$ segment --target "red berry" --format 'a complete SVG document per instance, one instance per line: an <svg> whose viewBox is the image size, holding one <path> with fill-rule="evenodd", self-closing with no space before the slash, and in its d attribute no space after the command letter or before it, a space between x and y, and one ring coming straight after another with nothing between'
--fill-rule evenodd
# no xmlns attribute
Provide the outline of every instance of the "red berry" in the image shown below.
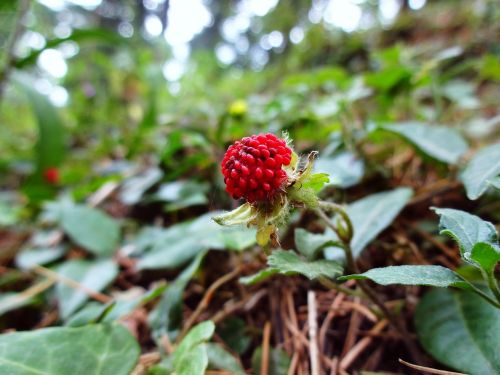
<svg viewBox="0 0 500 375"><path fill-rule="evenodd" d="M221 168L226 186L226 191L236 199L243 198L252 203L271 199L280 189L287 180L287 176L282 167L290 164L292 151L287 145L285 140L279 138L272 134L261 134L243 138L236 142L229 147L225 155L221 164Z"/></svg>
<svg viewBox="0 0 500 375"><path fill-rule="evenodd" d="M59 172L57 168L53 167L48 167L50 168L45 169L43 173L43 176L46 182L50 184L55 185L59 182Z"/></svg>

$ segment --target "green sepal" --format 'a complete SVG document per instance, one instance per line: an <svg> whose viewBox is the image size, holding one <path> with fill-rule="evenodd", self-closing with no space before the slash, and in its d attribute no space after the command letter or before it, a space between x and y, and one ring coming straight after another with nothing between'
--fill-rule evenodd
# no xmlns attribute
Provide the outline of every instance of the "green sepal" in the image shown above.
<svg viewBox="0 0 500 375"><path fill-rule="evenodd" d="M248 225L253 221L257 220L258 212L256 208L249 203L246 203L233 210L223 214L216 216L212 218L217 224L225 226L244 225Z"/></svg>

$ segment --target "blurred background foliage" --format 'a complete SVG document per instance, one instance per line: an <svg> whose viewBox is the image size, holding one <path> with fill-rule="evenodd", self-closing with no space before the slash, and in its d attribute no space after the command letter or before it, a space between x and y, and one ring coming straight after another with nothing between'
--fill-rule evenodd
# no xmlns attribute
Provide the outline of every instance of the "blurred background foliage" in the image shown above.
<svg viewBox="0 0 500 375"><path fill-rule="evenodd" d="M498 40L500 9L494 0L461 1L389 0L281 0L204 1L200 0L90 1L43 0L37 1L3 1L0 8L2 65L1 75L0 152L1 186L9 191L21 189L32 204L55 195L56 189L43 181L43 170L56 166L60 172L60 186L68 189L78 201L105 181L121 179L136 168L152 165L161 167L168 181L184 176L194 176L201 181L218 181L216 163L229 140L259 131L288 131L303 151L309 148L347 149L358 154L363 153L362 145L374 124L412 120L458 126L477 143L498 133L497 100L499 93Z"/></svg>

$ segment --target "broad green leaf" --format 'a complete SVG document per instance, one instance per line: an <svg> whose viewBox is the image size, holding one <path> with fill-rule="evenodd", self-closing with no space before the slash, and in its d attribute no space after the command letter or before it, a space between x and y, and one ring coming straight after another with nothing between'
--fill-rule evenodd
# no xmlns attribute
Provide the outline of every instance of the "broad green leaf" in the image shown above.
<svg viewBox="0 0 500 375"><path fill-rule="evenodd" d="M216 369L229 371L231 374L238 375L245 375L245 372L240 363L234 356L218 344L206 343L206 348L208 356L209 367Z"/></svg>
<svg viewBox="0 0 500 375"><path fill-rule="evenodd" d="M500 174L500 142L481 149L477 152L460 175L460 177L465 187L468 198L472 200L478 199L488 188L488 181L494 178Z"/></svg>
<svg viewBox="0 0 500 375"><path fill-rule="evenodd" d="M249 285L253 285L261 282L268 279L269 278L278 273L279 273L279 270L275 268L267 268L260 270L258 273L240 278L239 280L242 284Z"/></svg>
<svg viewBox="0 0 500 375"><path fill-rule="evenodd" d="M482 298L471 292L438 289L427 293L422 299L417 307L415 317L415 323L420 342L427 352L440 362L457 370L472 375L495 375L500 373L500 334L500 310L485 302Z"/></svg>
<svg viewBox="0 0 500 375"><path fill-rule="evenodd" d="M322 259L314 261L310 261L300 258L298 254L292 251L276 250L268 257L268 264L270 268L276 269L280 274L291 275L299 274L305 276L311 280L321 277L335 278L343 273L343 267L338 263L333 261Z"/></svg>
<svg viewBox="0 0 500 375"><path fill-rule="evenodd" d="M169 284L163 293L161 299L157 305L150 313L148 317L148 322L154 339L159 340L163 335L167 335L172 341L177 337L179 328L182 322L182 296L185 288L193 276L198 270L204 257L207 252L201 252L191 263L176 279L173 283Z"/></svg>
<svg viewBox="0 0 500 375"><path fill-rule="evenodd" d="M364 175L365 171L365 166L363 161L350 152L344 152L331 157L320 157L315 161L314 170L320 172L326 172L329 176L330 181L328 185L338 186L342 188L347 188L355 185L360 182Z"/></svg>
<svg viewBox="0 0 500 375"><path fill-rule="evenodd" d="M66 205L62 207L60 214L59 222L65 232L75 243L98 256L109 256L113 253L118 245L120 234L120 228L118 223L113 219L99 210L93 208L80 205Z"/></svg>
<svg viewBox="0 0 500 375"><path fill-rule="evenodd" d="M454 239L458 243L461 253L465 260L470 261L470 254L475 244L479 242L484 242L494 244L498 244L498 235L494 226L489 222L483 220L479 217L460 210L445 208L432 208L440 217L440 233L448 235Z"/></svg>
<svg viewBox="0 0 500 375"><path fill-rule="evenodd" d="M163 269L176 268L187 262L199 253L211 249L222 250L226 249L241 250L255 244L255 230L242 227L224 227L219 225L212 220L214 213L210 212L192 221L179 224L173 226L156 235L147 252L140 258L136 268L141 269Z"/></svg>
<svg viewBox="0 0 500 375"><path fill-rule="evenodd" d="M111 260L68 260L56 269L56 272L65 277L73 280L92 291L99 292L108 286L118 276L118 266ZM65 321L88 300L89 296L84 292L59 282L56 287L56 295L58 300L60 315Z"/></svg>
<svg viewBox="0 0 500 375"><path fill-rule="evenodd" d="M309 232L302 228L296 228L294 234L295 243L297 250L309 260L315 259L323 248L327 246L334 246L338 244L338 242L332 240L328 234L317 234Z"/></svg>
<svg viewBox="0 0 500 375"><path fill-rule="evenodd" d="M369 196L350 204L347 208L347 212L352 222L354 229L354 234L351 243L352 250L355 257L359 256L369 242L376 238L379 233L389 226L404 207L414 193L410 188L399 188L394 190L375 194ZM333 238L333 232L329 231Z"/></svg>
<svg viewBox="0 0 500 375"><path fill-rule="evenodd" d="M55 246L57 247L39 248L31 248L25 249L18 253L15 260L17 267L27 270L31 268L36 265L43 265L54 261L62 257L66 253L67 249L62 246Z"/></svg>
<svg viewBox="0 0 500 375"><path fill-rule="evenodd" d="M470 285L462 278L450 269L436 265L404 265L402 266L393 266L378 268L374 268L361 274L356 274L339 277L338 280L363 279L369 279L379 284L384 285L398 284L407 285L423 285L439 287L456 287L464 289L469 289Z"/></svg>
<svg viewBox="0 0 500 375"><path fill-rule="evenodd" d="M410 122L406 123L399 123L379 126L379 128L392 132L401 136L416 146L422 151L428 155L440 161L451 164L456 164L460 158L468 149L468 145L464 139L455 129L444 126L431 125L415 122Z"/></svg>
<svg viewBox="0 0 500 375"><path fill-rule="evenodd" d="M268 375L280 375L287 374L290 366L291 361L288 355L284 350L271 348L269 355L268 371ZM258 347L254 352L252 356L252 370L255 375L261 375L262 351L262 347Z"/></svg>
<svg viewBox="0 0 500 375"><path fill-rule="evenodd" d="M173 354L173 367L174 365L176 375L202 375L204 374L208 364L208 357L207 348L205 344L212 336L215 330L215 324L211 321L205 321L193 327L182 340L178 347Z"/></svg>
<svg viewBox="0 0 500 375"><path fill-rule="evenodd" d="M490 273L494 271L496 264L500 262L500 250L499 246L494 244L482 242L478 242L473 247L470 255L470 259L477 264L488 273Z"/></svg>
<svg viewBox="0 0 500 375"><path fill-rule="evenodd" d="M0 335L0 366L3 374L22 375L59 375L78 374L101 375L129 375L137 363L140 352L139 345L127 329L119 325L91 325L79 328L56 327L24 332L19 332Z"/></svg>

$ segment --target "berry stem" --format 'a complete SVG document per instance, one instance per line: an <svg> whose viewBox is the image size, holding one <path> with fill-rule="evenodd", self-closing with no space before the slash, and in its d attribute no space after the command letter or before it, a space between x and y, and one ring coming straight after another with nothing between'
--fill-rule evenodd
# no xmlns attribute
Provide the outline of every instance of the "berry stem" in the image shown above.
<svg viewBox="0 0 500 375"><path fill-rule="evenodd" d="M314 211L325 223L329 227L338 234L343 243L342 247L346 255L347 271L350 273L361 273L354 259L350 242L354 233L352 223L349 217L343 207L337 204L331 202L319 201L319 207ZM384 303L379 298L375 290L370 287L364 280L357 280L357 284L367 297L377 306L390 323L399 333L412 356L422 364L422 360L419 351L414 343L410 338L410 335L404 323L386 307ZM337 227L331 220L325 211L338 213L346 224L347 232L343 237Z"/></svg>
<svg viewBox="0 0 500 375"><path fill-rule="evenodd" d="M340 232L337 227L338 226L333 225L332 229L336 232L340 239L345 243L350 244L354 233L353 226L351 221L346 211L342 206L332 202L323 201L319 201L319 207L318 211L320 211L330 220L326 214L331 213L336 213L340 215L346 226L347 231L345 234ZM323 221L325 219L322 217Z"/></svg>

